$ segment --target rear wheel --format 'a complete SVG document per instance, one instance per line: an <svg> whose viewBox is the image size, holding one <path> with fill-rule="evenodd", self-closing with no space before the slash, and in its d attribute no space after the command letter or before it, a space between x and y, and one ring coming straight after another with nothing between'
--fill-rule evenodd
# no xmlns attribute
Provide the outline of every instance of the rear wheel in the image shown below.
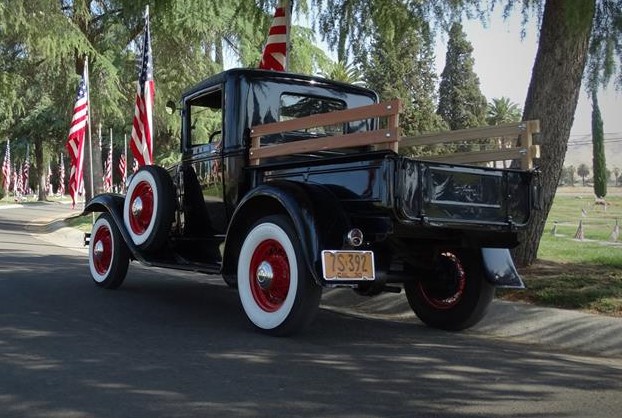
<svg viewBox="0 0 622 418"><path fill-rule="evenodd" d="M281 215L265 217L252 226L245 238L240 251L237 274L238 293L244 310L249 320L258 330L271 335L284 336L293 334L301 330L311 322L317 312L321 296L321 287L314 282L304 262L302 251L295 230L287 218Z"/></svg>
<svg viewBox="0 0 622 418"><path fill-rule="evenodd" d="M125 279L129 263L129 251L123 239L119 230L110 214L104 213L97 220L93 226L90 239L89 248L89 265L92 278L96 285L110 289L115 289L119 287Z"/></svg>
<svg viewBox="0 0 622 418"><path fill-rule="evenodd" d="M441 251L435 256L435 265L433 274L405 284L405 291L409 304L417 316L427 325L446 330L461 330L473 326L483 318L494 296L494 287L485 278L483 273L481 251L478 249L474 250L460 248Z"/></svg>
<svg viewBox="0 0 622 418"><path fill-rule="evenodd" d="M144 251L156 250L162 246L169 234L174 214L175 195L172 180L166 170L157 166L144 166L134 174L130 182L124 203L123 217L126 228L134 244Z"/></svg>

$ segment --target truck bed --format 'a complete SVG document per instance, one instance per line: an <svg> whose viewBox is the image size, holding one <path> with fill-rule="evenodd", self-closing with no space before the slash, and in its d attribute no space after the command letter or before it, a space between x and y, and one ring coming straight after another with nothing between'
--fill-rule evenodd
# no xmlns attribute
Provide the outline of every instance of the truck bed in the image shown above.
<svg viewBox="0 0 622 418"><path fill-rule="evenodd" d="M397 155L386 150L315 159L292 157L289 162L285 161L262 164L254 167L260 174L260 182L283 180L321 185L325 187L339 199L346 210L352 214L362 216L389 216L397 220L424 226L475 229L483 228L513 230L522 227L528 222L533 194L534 175L531 171L449 164L415 159Z"/></svg>

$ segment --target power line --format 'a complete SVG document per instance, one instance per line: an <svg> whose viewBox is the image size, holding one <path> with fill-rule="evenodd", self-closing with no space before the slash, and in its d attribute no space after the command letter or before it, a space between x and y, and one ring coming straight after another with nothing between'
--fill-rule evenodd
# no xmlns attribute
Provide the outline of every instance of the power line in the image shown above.
<svg viewBox="0 0 622 418"><path fill-rule="evenodd" d="M576 146L593 145L591 140L588 141L585 141L569 142L567 147ZM605 139L603 142L607 144L611 143L615 143L622 142L622 135L621 137L617 137Z"/></svg>

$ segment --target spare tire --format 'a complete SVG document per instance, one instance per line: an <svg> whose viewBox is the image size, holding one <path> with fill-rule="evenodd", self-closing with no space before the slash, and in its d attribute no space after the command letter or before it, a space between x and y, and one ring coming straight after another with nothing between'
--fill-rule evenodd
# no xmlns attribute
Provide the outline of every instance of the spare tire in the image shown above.
<svg viewBox="0 0 622 418"><path fill-rule="evenodd" d="M173 182L167 171L161 167L150 165L142 167L132 176L124 202L123 217L125 226L135 245L143 251L153 251L162 247L169 234L174 214L175 198Z"/></svg>

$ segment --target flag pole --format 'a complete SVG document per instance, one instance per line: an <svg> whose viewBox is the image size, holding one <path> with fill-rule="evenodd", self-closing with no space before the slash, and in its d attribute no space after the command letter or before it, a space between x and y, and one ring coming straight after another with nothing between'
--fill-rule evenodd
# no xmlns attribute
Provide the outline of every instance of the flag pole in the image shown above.
<svg viewBox="0 0 622 418"><path fill-rule="evenodd" d="M125 132L124 137L124 149L125 165L125 169L123 175L123 181L122 190L125 191L125 187L127 182L128 159L127 148L127 135Z"/></svg>
<svg viewBox="0 0 622 418"><path fill-rule="evenodd" d="M110 185L110 192L114 191L113 190L113 180L112 180L114 176L113 173L114 173L113 166L114 168L113 159L113 130L111 126L110 131L110 170L111 174Z"/></svg>
<svg viewBox="0 0 622 418"><path fill-rule="evenodd" d="M92 145L91 122L90 89L89 75L88 66L88 56L85 59L85 82L87 89L87 103L89 104L87 108L87 120L88 134L89 152L90 174L90 182L91 198L94 197L94 185L93 174ZM86 193L84 193L83 197L84 205L86 207ZM93 211L92 216L92 225L95 221L95 215Z"/></svg>
<svg viewBox="0 0 622 418"><path fill-rule="evenodd" d="M284 5L286 16L286 47L285 66L284 71L290 71L289 67L290 57L290 50L291 28L291 23L293 7L293 1L289 0L285 0Z"/></svg>

